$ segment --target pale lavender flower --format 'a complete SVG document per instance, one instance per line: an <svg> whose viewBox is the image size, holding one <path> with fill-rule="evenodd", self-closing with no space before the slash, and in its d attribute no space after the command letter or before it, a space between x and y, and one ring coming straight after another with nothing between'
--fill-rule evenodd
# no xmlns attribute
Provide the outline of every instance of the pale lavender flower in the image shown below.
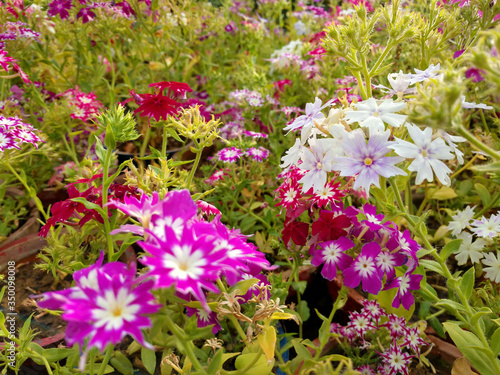
<svg viewBox="0 0 500 375"><path fill-rule="evenodd" d="M469 109L479 109L490 110L494 108L492 106L488 106L484 104L480 103L481 104L477 104L474 102L466 102L465 100L465 96L462 96L462 100L461 104L462 108Z"/></svg>
<svg viewBox="0 0 500 375"><path fill-rule="evenodd" d="M372 184L380 188L379 176L388 178L397 175L407 175L403 170L394 165L404 160L404 158L398 157L385 157L391 151L389 147L394 143L387 140L391 132L388 130L383 133L376 133L372 134L368 142L366 142L363 132L357 131L351 133L350 136L344 138L341 145L344 151L347 156L337 156L332 167L333 170L340 171L341 176L357 176L353 188L356 189L361 188L368 192Z"/></svg>
<svg viewBox="0 0 500 375"><path fill-rule="evenodd" d="M436 66L432 64L425 70L414 69L416 73L417 74L409 74L408 77L410 81L410 85L415 83L424 81L427 79L439 77L437 72L440 70L440 66L439 62Z"/></svg>
<svg viewBox="0 0 500 375"><path fill-rule="evenodd" d="M500 229L500 215L492 215L488 220L484 216L479 220L475 220L472 224L473 228L471 230L476 236L486 238L493 238L499 235Z"/></svg>
<svg viewBox="0 0 500 375"><path fill-rule="evenodd" d="M450 147L446 145L442 138L438 138L432 141L432 130L429 126L423 131L414 125L407 125L408 131L414 143L412 143L396 138L396 143L390 146L398 155L407 158L414 158L413 162L408 166L408 170L417 172L416 180L416 184L419 185L425 180L431 182L434 180L433 171L441 183L448 186L452 183L448 175L452 171L440 160L449 160L454 158Z"/></svg>
<svg viewBox="0 0 500 375"><path fill-rule="evenodd" d="M358 110L346 112L345 119L348 124L357 122L360 126L368 128L371 135L372 134L385 131L385 127L384 122L394 127L400 127L406 120L407 116L395 113L406 108L407 104L404 102L394 102L391 98L384 101L379 105L374 98L368 98L370 99L354 104L354 107Z"/></svg>
<svg viewBox="0 0 500 375"><path fill-rule="evenodd" d="M381 89L389 95L397 95L400 99L406 94L414 93L417 90L414 88L409 88L410 80L407 75L401 71L398 73L392 73L388 74L388 80L391 86L391 88L381 85L374 85L374 87Z"/></svg>
<svg viewBox="0 0 500 375"><path fill-rule="evenodd" d="M298 117L290 124L283 129L289 132L293 130L301 129L301 143L304 144L311 133L314 126L314 121L319 121L324 119L325 115L321 111L326 107L331 105L332 101L329 101L323 105L321 99L316 98L314 103L307 103L306 105L305 114Z"/></svg>

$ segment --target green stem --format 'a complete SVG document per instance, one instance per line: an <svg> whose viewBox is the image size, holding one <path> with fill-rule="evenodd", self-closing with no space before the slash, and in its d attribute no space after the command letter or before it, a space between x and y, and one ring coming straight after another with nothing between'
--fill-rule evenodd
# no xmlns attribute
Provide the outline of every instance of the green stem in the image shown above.
<svg viewBox="0 0 500 375"><path fill-rule="evenodd" d="M104 358L101 364L100 371L99 369L98 375L103 375L104 373L110 358L112 353L113 353L113 347L112 345L108 345Z"/></svg>
<svg viewBox="0 0 500 375"><path fill-rule="evenodd" d="M105 159L103 165L103 173L102 196L102 206L105 216L103 219L104 223L104 227L105 233L107 239L108 251L108 261L113 261L114 249L112 238L110 234L111 230L110 226L108 206L107 208L106 204L108 201L108 189L110 185L110 182L108 182L109 168L110 163L112 154L113 151L108 148L106 151Z"/></svg>
<svg viewBox="0 0 500 375"><path fill-rule="evenodd" d="M500 154L494 150L487 146L481 142L475 137L466 129L461 125L459 125L456 129L456 131L470 142L474 147L487 154L491 157L497 160L500 160Z"/></svg>
<svg viewBox="0 0 500 375"><path fill-rule="evenodd" d="M198 167L201 157L203 149L200 149L200 147L197 141L193 139L194 145L195 143L196 155L195 160L191 170L189 174L186 186L188 190L191 190L191 186L194 175Z"/></svg>
<svg viewBox="0 0 500 375"><path fill-rule="evenodd" d="M30 197L30 198L34 200L36 206L39 211L43 216L45 220L47 220L49 216L48 215L45 211L42 203L36 194L36 191L28 186L27 181L26 181L16 172L14 168L10 165L8 157L8 153L5 153L5 160L4 164L21 183L24 187L26 191L26 192Z"/></svg>
<svg viewBox="0 0 500 375"><path fill-rule="evenodd" d="M180 347L179 349L185 351L185 353L190 360L194 367L198 372L200 374L206 374L206 372L201 365L198 360L195 354L193 349L194 345L192 341L188 340L185 334L172 320L168 313L164 315L165 319L165 323L168 328L177 339L178 343Z"/></svg>
<svg viewBox="0 0 500 375"><path fill-rule="evenodd" d="M148 124L148 128L146 130L143 141L140 148L140 156L142 159L145 155L146 149L149 143L149 142L151 135L151 126L152 125Z"/></svg>

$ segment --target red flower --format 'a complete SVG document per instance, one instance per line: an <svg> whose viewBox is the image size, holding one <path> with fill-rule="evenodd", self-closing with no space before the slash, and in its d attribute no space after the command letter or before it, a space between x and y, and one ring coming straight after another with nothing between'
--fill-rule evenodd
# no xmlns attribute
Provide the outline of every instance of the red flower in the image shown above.
<svg viewBox="0 0 500 375"><path fill-rule="evenodd" d="M345 215L330 211L321 211L319 219L312 224L312 235L318 235L318 240L321 242L327 241L336 240L342 236L346 236L348 234L344 228L348 228L351 224L351 220Z"/></svg>
<svg viewBox="0 0 500 375"><path fill-rule="evenodd" d="M289 222L285 224L284 229L282 233L282 239L287 246L291 238L296 245L303 246L307 243L306 242L309 230L309 224L301 222Z"/></svg>
<svg viewBox="0 0 500 375"><path fill-rule="evenodd" d="M158 87L160 94L167 88L169 89L168 94L169 98L172 93L173 93L175 97L185 98L187 92L192 92L193 90L188 84L179 82L171 81L163 81L161 82L153 83L148 86L151 87Z"/></svg>
<svg viewBox="0 0 500 375"><path fill-rule="evenodd" d="M180 103L166 96L164 96L160 93L156 95L149 94L145 94L139 95L142 100L139 107L135 111L135 113L140 113L142 112L141 116L154 117L157 122L161 119L167 120L168 115L175 115L180 107Z"/></svg>

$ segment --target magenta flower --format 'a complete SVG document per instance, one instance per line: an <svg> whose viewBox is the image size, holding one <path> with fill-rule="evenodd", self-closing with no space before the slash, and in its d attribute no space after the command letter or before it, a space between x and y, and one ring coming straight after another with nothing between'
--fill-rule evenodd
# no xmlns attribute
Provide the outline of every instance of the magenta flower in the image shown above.
<svg viewBox="0 0 500 375"><path fill-rule="evenodd" d="M47 12L47 13L50 17L55 16L59 14L61 19L65 19L68 18L69 14L68 10L72 8L72 4L71 0L54 0L49 4L49 8Z"/></svg>
<svg viewBox="0 0 500 375"><path fill-rule="evenodd" d="M211 225L207 223L195 223L181 227L181 231L177 233L167 223L163 229L166 238L157 237L155 242L149 242L139 241L138 243L148 254L140 259L140 262L149 267L150 271L148 275L156 277L156 288L167 288L174 286L177 292L184 298L188 299L189 295L200 301L205 309L210 311L206 300L205 291L218 292L215 282L222 270L221 262L226 258L225 252L216 248L215 234ZM155 234L147 229L146 233Z"/></svg>
<svg viewBox="0 0 500 375"><path fill-rule="evenodd" d="M387 277L387 281L392 280L395 276L395 267L405 264L407 259L405 255L398 253L391 253L387 251L381 251L376 258L376 265L378 269L379 275L382 280L384 273Z"/></svg>
<svg viewBox="0 0 500 375"><path fill-rule="evenodd" d="M401 346L410 348L413 352L417 354L417 356L420 356L420 346L428 346L429 344L420 336L420 332L418 328L416 327L412 327L414 328L407 328L406 336L403 339Z"/></svg>
<svg viewBox="0 0 500 375"><path fill-rule="evenodd" d="M224 162L233 163L239 159L241 158L241 156L245 153L241 150L234 147L229 147L231 148L226 148L219 151L216 155L218 159Z"/></svg>
<svg viewBox="0 0 500 375"><path fill-rule="evenodd" d="M11 57L9 57L7 56L7 52L3 50L0 50L0 64L7 72L9 71L9 67L8 63L15 61L17 61Z"/></svg>
<svg viewBox="0 0 500 375"><path fill-rule="evenodd" d="M387 178L398 175L407 175L403 170L394 165L404 160L402 157L385 157L391 151L389 146L395 143L387 140L391 132L388 130L382 133L375 133L371 135L368 143L366 143L364 133L360 131L351 132L349 137L345 137L341 145L346 155L345 157L340 156L336 157L332 167L333 170L340 171L340 176L357 176L353 188L358 189L360 188L368 192L372 184L380 188L379 176L382 176Z"/></svg>
<svg viewBox="0 0 500 375"><path fill-rule="evenodd" d="M210 325L213 325L212 329L212 333L215 335L218 331L223 330L217 318L217 314L212 311L207 311L204 309L202 309L187 307L187 316L190 317L196 314L197 320L197 327L201 328L206 327Z"/></svg>
<svg viewBox="0 0 500 375"><path fill-rule="evenodd" d="M343 253L346 251L354 247L356 244L346 237L341 237L336 240L323 242L318 244L318 248L312 252L313 258L311 263L317 267L324 263L321 273L326 280L333 280L337 273L337 268L343 271L352 263L352 257Z"/></svg>
<svg viewBox="0 0 500 375"><path fill-rule="evenodd" d="M76 16L77 18L81 18L83 23L86 23L95 19L96 15L92 10L91 6L86 8L81 8L77 14Z"/></svg>
<svg viewBox="0 0 500 375"><path fill-rule="evenodd" d="M376 263L376 259L381 251L381 247L378 243L373 242L363 245L361 252L350 266L350 267L343 271L344 279L344 284L349 287L354 288L358 286L361 282L364 291L376 295L382 288L382 283Z"/></svg>
<svg viewBox="0 0 500 375"><path fill-rule="evenodd" d="M13 148L20 149L20 146L24 143L30 143L38 149L37 142L43 142L35 133L36 130L29 124L25 123L17 117L5 117L0 115L0 151Z"/></svg>
<svg viewBox="0 0 500 375"><path fill-rule="evenodd" d="M390 337L394 339L395 340L397 340L402 337L405 336L406 332L406 321L404 317L400 317L394 314L389 314L388 317L388 321L385 323L379 326L380 327L385 327L389 330L390 334Z"/></svg>
<svg viewBox="0 0 500 375"><path fill-rule="evenodd" d="M48 292L33 298L44 297L37 303L39 307L44 308L63 310L62 319L69 321L66 333L66 340L70 346L76 343L83 345L88 338L87 351L92 347L96 347L102 351L108 344L117 345L126 335L130 335L143 346L153 348L144 339L141 330L151 326L151 321L146 315L156 313L160 306L154 302L154 296L150 293L155 281L135 278L136 272L135 266L128 268L124 263L114 262L102 266L104 254L102 252L99 260L92 266L74 273L75 286L66 290L54 292Z"/></svg>
<svg viewBox="0 0 500 375"><path fill-rule="evenodd" d="M263 147L255 148L253 147L246 150L247 155L253 157L251 158L255 161L261 162L264 160L268 158L270 151Z"/></svg>
<svg viewBox="0 0 500 375"><path fill-rule="evenodd" d="M396 278L386 285L385 289L399 288L398 290L392 304L393 307L397 308L402 304L405 309L409 310L414 303L414 298L410 290L420 290L420 283L424 275L412 274L408 272L402 276Z"/></svg>
<svg viewBox="0 0 500 375"><path fill-rule="evenodd" d="M346 329L351 329L355 331L357 335L361 337L364 341L364 334L370 330L375 330L376 328L375 324L371 321L371 317L368 314L355 312L351 312L349 318L350 316L350 321Z"/></svg>

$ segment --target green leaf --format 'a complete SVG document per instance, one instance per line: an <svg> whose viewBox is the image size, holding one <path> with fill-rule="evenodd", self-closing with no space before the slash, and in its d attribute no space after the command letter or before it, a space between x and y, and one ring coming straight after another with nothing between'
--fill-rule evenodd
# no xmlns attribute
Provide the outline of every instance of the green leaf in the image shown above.
<svg viewBox="0 0 500 375"><path fill-rule="evenodd" d="M434 189L429 189L429 199L442 200L452 199L457 197L457 195L454 190L453 188L446 186L442 186L442 187Z"/></svg>
<svg viewBox="0 0 500 375"><path fill-rule="evenodd" d="M70 199L72 201L83 204L87 209L93 209L97 211L100 215L104 217L106 216L102 208L98 205L94 203L87 201L88 200L82 197L79 197Z"/></svg>
<svg viewBox="0 0 500 375"><path fill-rule="evenodd" d="M312 359L312 355L306 347L301 343L301 339L296 338L298 339L292 339L292 343L297 354L299 356L304 360Z"/></svg>
<svg viewBox="0 0 500 375"><path fill-rule="evenodd" d="M480 183L475 183L474 186L477 193L480 197L483 204L483 206L487 207L489 204L491 200L491 195L487 188L483 185Z"/></svg>
<svg viewBox="0 0 500 375"><path fill-rule="evenodd" d="M303 294L304 294L305 290L307 287L307 281L299 281L297 282L292 282L291 285L298 293Z"/></svg>
<svg viewBox="0 0 500 375"><path fill-rule="evenodd" d="M234 290L238 290L237 295L245 295L251 287L255 285L257 283L259 283L259 280L255 278L253 278L249 279L243 280L237 283L232 289L234 292Z"/></svg>
<svg viewBox="0 0 500 375"><path fill-rule="evenodd" d="M472 267L462 276L460 285L460 289L464 294L467 300L471 298L474 285L475 277L475 271L474 267Z"/></svg>
<svg viewBox="0 0 500 375"><path fill-rule="evenodd" d="M49 363L56 362L66 358L71 355L74 351L73 349L63 348L52 348L50 349L44 349L41 354L47 359Z"/></svg>
<svg viewBox="0 0 500 375"><path fill-rule="evenodd" d="M100 162L103 163L104 163L106 156L106 151L100 140L97 136L94 137L95 141L95 150L96 154L98 157Z"/></svg>
<svg viewBox="0 0 500 375"><path fill-rule="evenodd" d="M452 254L458 251L461 245L463 240L461 239L456 239L447 243L441 251L439 255L444 262L447 258Z"/></svg>
<svg viewBox="0 0 500 375"><path fill-rule="evenodd" d="M497 356L500 352L500 327L496 329L496 330L491 337L491 350L492 350L494 355Z"/></svg>
<svg viewBox="0 0 500 375"><path fill-rule="evenodd" d="M273 359L270 364L268 362L263 354L255 353L249 353L247 354L242 354L237 357L235 361L235 366L237 370L240 370L247 366L249 363L254 361L258 355L258 358L251 368L248 374L252 373L253 374L259 374L266 375L271 373L274 363Z"/></svg>
<svg viewBox="0 0 500 375"><path fill-rule="evenodd" d="M143 347L141 349L141 359L146 369L150 374L154 374L156 366L156 355L154 351L150 349Z"/></svg>
<svg viewBox="0 0 500 375"><path fill-rule="evenodd" d="M461 304L451 300L447 299L441 299L434 305L439 306L446 306L450 307L453 310L466 311L465 307Z"/></svg>
<svg viewBox="0 0 500 375"><path fill-rule="evenodd" d="M223 359L223 354L224 354L222 349L219 349L213 357L208 367L207 371L207 375L215 375L219 373L219 372L222 367Z"/></svg>
<svg viewBox="0 0 500 375"><path fill-rule="evenodd" d="M133 375L134 371L133 366L129 359L121 352L119 351L115 351L114 354L113 358L110 359L110 364L118 371L122 374L125 375Z"/></svg>
<svg viewBox="0 0 500 375"><path fill-rule="evenodd" d="M308 306L307 301L303 300L301 300L297 307L297 312L299 312L299 313L303 323L304 322L308 320L310 316L310 310Z"/></svg>
<svg viewBox="0 0 500 375"><path fill-rule="evenodd" d="M110 150L114 150L116 147L116 142L115 138L111 124L108 124L106 130L104 142L105 142L105 146Z"/></svg>
<svg viewBox="0 0 500 375"><path fill-rule="evenodd" d="M94 365L94 375L101 372L102 363L97 363L95 364ZM114 368L107 364L103 373L105 374L109 374L114 372ZM89 364L87 364L83 372L83 374L90 374L90 368Z"/></svg>
<svg viewBox="0 0 500 375"><path fill-rule="evenodd" d="M492 362L497 361L500 365L500 363L491 350L487 349L490 353L486 354L485 352L474 347L480 347L485 349L478 337L472 333L461 329L456 323L450 322L445 322L443 325L453 341L462 354L467 358L473 367L474 367L483 375L498 375Z"/></svg>
<svg viewBox="0 0 500 375"><path fill-rule="evenodd" d="M470 321L470 325L473 326L474 326L479 323L479 321L483 315L491 314L493 312L489 309L488 309L489 311L484 310L476 312L471 318ZM484 324L483 322L480 323L483 323L482 326L484 326Z"/></svg>
<svg viewBox="0 0 500 375"><path fill-rule="evenodd" d="M424 260L420 260L420 265L424 266L427 269L431 271L433 271L443 276L443 270L441 266L438 262L432 260L422 259Z"/></svg>

